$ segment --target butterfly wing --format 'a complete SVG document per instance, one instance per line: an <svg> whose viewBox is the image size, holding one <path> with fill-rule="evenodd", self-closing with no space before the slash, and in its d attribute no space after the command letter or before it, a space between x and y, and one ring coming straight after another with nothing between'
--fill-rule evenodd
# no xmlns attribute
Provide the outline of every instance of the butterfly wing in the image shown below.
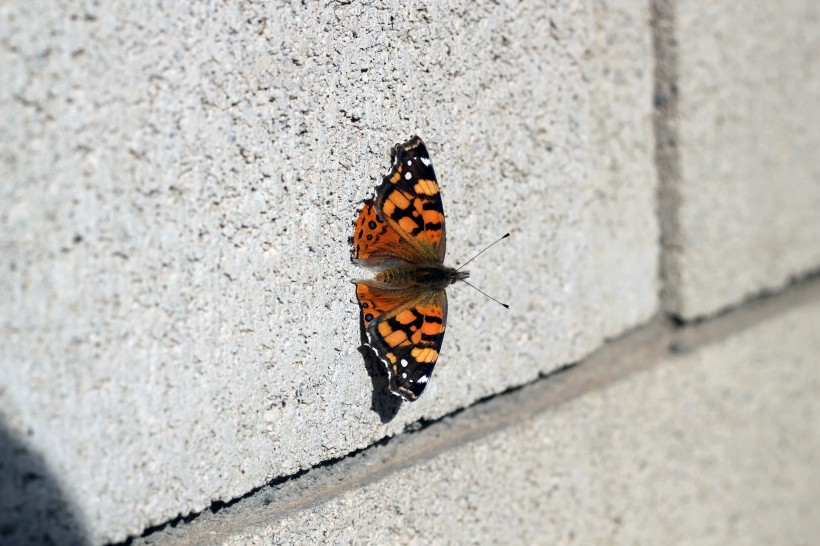
<svg viewBox="0 0 820 546"><path fill-rule="evenodd" d="M381 263L397 260L412 262L417 259L415 247L409 246L394 228L381 219L377 213L372 200L365 201L357 219L354 223L354 234L349 240L353 260L362 262L366 265L377 265Z"/></svg>
<svg viewBox="0 0 820 546"><path fill-rule="evenodd" d="M414 251L422 260L443 263L446 245L444 212L438 184L427 149L420 137L415 136L405 143L396 145L392 151L392 162L391 171L385 176L381 185L377 188L374 205L378 214Z"/></svg>
<svg viewBox="0 0 820 546"><path fill-rule="evenodd" d="M406 262L409 271L420 264L443 264L446 246L443 207L439 189L428 152L422 140L416 136L392 149L392 168L376 190L375 198L365 202L354 224L354 234L351 240L353 259L368 265L378 265L395 260ZM378 281L356 281L356 289L368 345L384 364L388 374L390 391L408 401L414 401L420 396L430 379L443 340L447 307L444 288L418 283L411 288L401 288Z"/></svg>
<svg viewBox="0 0 820 546"><path fill-rule="evenodd" d="M423 392L431 377L444 336L447 308L446 292L442 289L422 291L389 289L371 281L358 282L356 290L367 339L366 345L371 349L385 366L388 374L388 387L390 391L408 401L415 401Z"/></svg>

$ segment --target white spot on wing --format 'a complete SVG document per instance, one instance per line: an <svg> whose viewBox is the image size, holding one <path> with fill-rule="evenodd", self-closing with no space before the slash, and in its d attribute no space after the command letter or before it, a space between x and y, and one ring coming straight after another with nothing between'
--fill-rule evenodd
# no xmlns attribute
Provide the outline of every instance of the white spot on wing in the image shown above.
<svg viewBox="0 0 820 546"><path fill-rule="evenodd" d="M425 157L421 157L421 160L424 165L428 167L431 165L431 162L429 158Z"/></svg>
<svg viewBox="0 0 820 546"><path fill-rule="evenodd" d="M408 180L410 180L412 176L412 174L409 170L405 175L405 179Z"/></svg>
<svg viewBox="0 0 820 546"><path fill-rule="evenodd" d="M421 376L417 381L417 383L422 384L424 384L428 382L429 378L428 376Z"/></svg>
<svg viewBox="0 0 820 546"><path fill-rule="evenodd" d="M409 167L412 163L412 160L409 160L408 158L407 164Z"/></svg>
<svg viewBox="0 0 820 546"><path fill-rule="evenodd" d="M407 373L405 372L406 373L402 373L402 378L405 379L407 378Z"/></svg>
<svg viewBox="0 0 820 546"><path fill-rule="evenodd" d="M400 362L402 367L406 367L408 365L408 361L405 359L401 359L401 361Z"/></svg>

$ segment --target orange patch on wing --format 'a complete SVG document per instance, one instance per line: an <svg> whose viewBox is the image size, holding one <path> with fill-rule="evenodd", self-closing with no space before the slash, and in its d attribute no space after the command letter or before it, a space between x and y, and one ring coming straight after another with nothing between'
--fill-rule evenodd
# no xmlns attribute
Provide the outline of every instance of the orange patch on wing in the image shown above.
<svg viewBox="0 0 820 546"><path fill-rule="evenodd" d="M396 184L400 179L403 168L402 164L398 165L398 166L396 171L390 179L390 182Z"/></svg>
<svg viewBox="0 0 820 546"><path fill-rule="evenodd" d="M422 215L423 220L426 224L431 223L435 224L436 223L442 223L443 219L443 215L437 211L431 210L423 210Z"/></svg>
<svg viewBox="0 0 820 546"><path fill-rule="evenodd" d="M390 217L392 216L396 208L393 202L389 201L385 201L382 207L384 214Z"/></svg>
<svg viewBox="0 0 820 546"><path fill-rule="evenodd" d="M395 347L407 341L407 335L404 331L400 330L396 330L391 333L383 338L386 344L391 347Z"/></svg>
<svg viewBox="0 0 820 546"><path fill-rule="evenodd" d="M354 230L352 240L354 258L362 260L381 257L387 257L395 255L395 250L400 241L400 236L396 231L380 221L372 203L368 202L361 210L357 219L354 224Z"/></svg>
<svg viewBox="0 0 820 546"><path fill-rule="evenodd" d="M428 363L435 362L438 357L438 353L435 349L429 348L420 348L416 347L411 350L411 355L416 361L424 363Z"/></svg>
<svg viewBox="0 0 820 546"><path fill-rule="evenodd" d="M393 309L403 301L392 296L392 292L376 289L364 283L357 283L356 288L356 293L358 301L362 308L362 317L365 322L365 326L369 325L374 319L384 313ZM387 328L387 334L391 331L388 324L384 324ZM381 336L386 335L380 328ZM369 314L371 316L370 320L366 319Z"/></svg>
<svg viewBox="0 0 820 546"><path fill-rule="evenodd" d="M411 310L407 309L396 315L395 319L402 324L408 324L416 320L416 316Z"/></svg>
<svg viewBox="0 0 820 546"><path fill-rule="evenodd" d="M443 313L443 309L440 305L430 304L422 305L417 307L417 312L427 317L433 317L442 318Z"/></svg>
<svg viewBox="0 0 820 546"><path fill-rule="evenodd" d="M398 225L405 231L409 233L418 228L418 224L413 220L409 217L405 216L399 220Z"/></svg>
<svg viewBox="0 0 820 546"><path fill-rule="evenodd" d="M429 335L435 335L439 334L442 330L442 324L434 322L429 322L425 321L422 326L420 330L422 334Z"/></svg>
<svg viewBox="0 0 820 546"><path fill-rule="evenodd" d="M438 186L435 181L430 180L426 179L421 179L414 187L414 191L418 194L431 196L435 195L439 193Z"/></svg>
<svg viewBox="0 0 820 546"><path fill-rule="evenodd" d="M410 201L402 192L398 191L394 191L389 194L387 201L391 202L397 207L401 209L406 209L410 205Z"/></svg>

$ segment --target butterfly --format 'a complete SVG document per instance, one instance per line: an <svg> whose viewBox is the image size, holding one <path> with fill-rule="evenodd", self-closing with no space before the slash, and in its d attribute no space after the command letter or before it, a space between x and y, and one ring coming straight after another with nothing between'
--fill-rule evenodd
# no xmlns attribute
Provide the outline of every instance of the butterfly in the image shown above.
<svg viewBox="0 0 820 546"><path fill-rule="evenodd" d="M352 260L365 266L383 268L370 280L356 280L356 293L368 346L386 367L389 391L407 401L416 401L429 382L439 354L446 326L447 306L446 286L469 277L469 273L444 266L446 239L444 211L437 181L427 149L421 138L414 136L403 144L396 144L392 150L392 167L376 190L374 197L365 201L354 223L354 235L350 238Z"/></svg>

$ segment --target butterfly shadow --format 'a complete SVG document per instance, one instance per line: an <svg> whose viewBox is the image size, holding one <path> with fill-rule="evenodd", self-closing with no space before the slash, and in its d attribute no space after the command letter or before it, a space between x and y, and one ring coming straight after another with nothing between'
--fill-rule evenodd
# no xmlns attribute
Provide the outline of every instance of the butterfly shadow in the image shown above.
<svg viewBox="0 0 820 546"><path fill-rule="evenodd" d="M402 402L401 398L391 393L388 388L388 378L384 365L378 358L371 349L365 346L366 340L366 334L363 321L360 321L361 344L358 349L364 360L366 369L371 379L373 387L371 409L379 415L380 419L383 424L390 422L397 414L401 406Z"/></svg>
<svg viewBox="0 0 820 546"><path fill-rule="evenodd" d="M48 459L30 444L26 434L15 431L4 419L0 412L0 543L9 545L20 544L90 544L90 538L83 522L84 516L65 487L65 478L53 468Z"/></svg>

